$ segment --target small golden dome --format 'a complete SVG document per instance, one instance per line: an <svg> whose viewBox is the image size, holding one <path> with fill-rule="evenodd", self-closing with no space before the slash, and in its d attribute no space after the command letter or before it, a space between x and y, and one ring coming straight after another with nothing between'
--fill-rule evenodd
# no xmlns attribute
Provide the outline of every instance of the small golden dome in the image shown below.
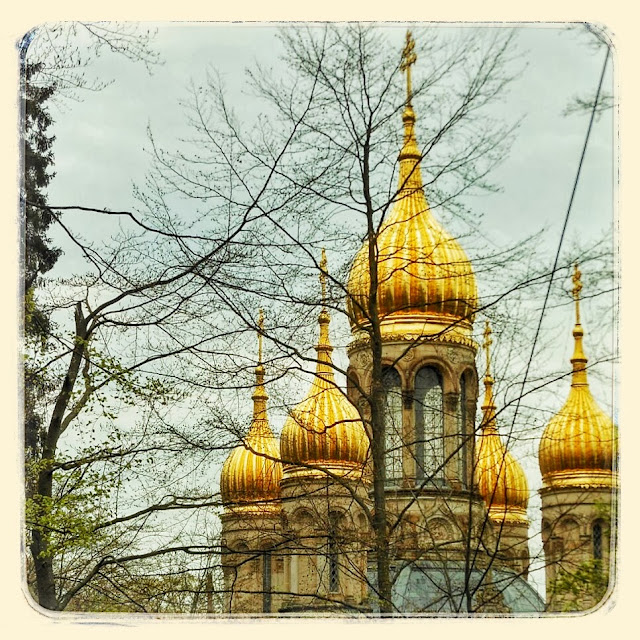
<svg viewBox="0 0 640 640"><path fill-rule="evenodd" d="M448 327L470 337L474 311L477 306L477 292L473 268L466 254L460 245L436 220L431 213L424 194L420 167L421 155L415 136L415 116L411 103L410 66L415 61L412 40L408 40L409 55L405 49L403 69L407 71L407 105L403 113L404 133L404 144L399 156L399 172L398 193L389 215L382 226L377 239L377 257L379 314L383 331L400 332L419 322L421 334L439 332ZM355 257L349 277L347 309L354 330L371 324L367 316L370 283L368 242L366 241Z"/></svg>
<svg viewBox="0 0 640 640"><path fill-rule="evenodd" d="M517 522L528 523L526 511L528 504L529 492L527 478L521 466L504 445L496 426L496 409L493 397L493 379L490 372L490 356L489 352L491 330L487 321L485 331L485 345L487 361L487 368L484 380L485 394L482 407L483 413L482 431L476 444L475 483L487 506L490 519L496 522Z"/></svg>
<svg viewBox="0 0 640 640"><path fill-rule="evenodd" d="M335 382L331 357L332 349L329 338L330 315L324 307L319 316L320 333L319 342L316 348L317 356L316 374L311 387L304 400L292 410L281 432L281 450L285 476L327 477L325 471L338 475L351 474L359 478L368 457L369 439L358 412ZM323 252L321 279L324 299L326 260Z"/></svg>
<svg viewBox="0 0 640 640"><path fill-rule="evenodd" d="M571 360L573 370L571 386L568 398L561 410L551 419L544 431L539 447L539 462L544 485L548 487L617 487L617 472L613 471L617 448L617 430L610 417L598 406L589 389L586 367L588 361L583 350L582 340L584 333L580 323L579 294L582 287L579 270L576 264L573 278L574 284L573 292L576 303L576 323L573 333L575 344L574 353Z"/></svg>
<svg viewBox="0 0 640 640"><path fill-rule="evenodd" d="M254 406L252 423L243 444L234 448L224 463L221 474L221 496L224 504L230 506L259 504L261 509L275 508L280 495L280 483L282 471L278 441L269 427L266 408L268 396L264 387L264 367L262 363L262 340L263 318L261 311L259 319L259 353L258 364L255 370L256 376L256 386L252 398Z"/></svg>

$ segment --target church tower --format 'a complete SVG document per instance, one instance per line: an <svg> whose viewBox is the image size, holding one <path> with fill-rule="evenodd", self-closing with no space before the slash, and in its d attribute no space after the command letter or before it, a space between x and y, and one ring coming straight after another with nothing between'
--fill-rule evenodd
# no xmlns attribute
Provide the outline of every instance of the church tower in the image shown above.
<svg viewBox="0 0 640 640"><path fill-rule="evenodd" d="M540 491L542 502L542 532L546 565L547 606L551 610L586 610L596 605L605 595L608 583L611 543L615 518L618 477L616 469L617 431L610 417L605 414L592 396L587 379L587 362L582 343L584 334L580 319L581 274L576 264L573 276L576 322L573 332L575 346L571 362L573 371L569 395L565 404L547 425L540 442L539 461L544 486ZM577 574L585 580L578 583ZM571 593L577 587L578 595Z"/></svg>
<svg viewBox="0 0 640 640"><path fill-rule="evenodd" d="M364 611L367 594L367 547L370 529L362 505L366 505L368 485L364 472L369 450L369 439L359 414L335 381L329 332L330 317L325 303L327 264L323 249L320 275L323 306L318 318L319 332L316 372L312 385L303 401L291 411L281 434L281 452L283 465L282 494L283 506L289 539L285 589L289 595L283 602L281 611L334 612Z"/></svg>
<svg viewBox="0 0 640 640"><path fill-rule="evenodd" d="M356 256L349 277L347 306L353 338L348 349L350 396L367 419L369 408L364 396L357 390L369 391L372 384L372 337L378 325L382 344L383 381L385 396L386 507L389 513L403 516L394 547L401 557L464 558L469 539L477 539L486 510L473 485L474 417L478 392L475 362L476 346L471 336L477 297L474 269L462 247L435 219L425 198L420 165L422 157L415 135L416 118L412 104L411 67L416 61L413 37L408 33L401 66L407 77L407 98L403 113L404 141L400 154L398 188L392 207L377 236L367 239ZM377 287L371 287L370 255L376 256Z"/></svg>
<svg viewBox="0 0 640 640"><path fill-rule="evenodd" d="M494 540L491 544L499 561L509 566L518 574L527 577L530 559L528 542L529 538L527 510L529 495L528 483L522 467L505 446L498 432L493 391L494 380L491 373L490 346L492 344L490 324L486 321L484 336L484 347L486 354L486 371L484 379L485 393L482 406L483 416L480 431L476 445L476 458L474 471L476 485L487 506L489 520L493 526Z"/></svg>
<svg viewBox="0 0 640 640"><path fill-rule="evenodd" d="M253 396L253 418L248 432L242 444L233 449L223 465L220 484L224 512L222 516L222 563L226 601L225 611L232 613L250 613L279 611L284 574L282 518L280 487L282 472L278 442L270 428L267 416L267 395L264 384L265 369L262 363L262 348L263 316L261 311L258 322L258 364L255 370L256 384Z"/></svg>

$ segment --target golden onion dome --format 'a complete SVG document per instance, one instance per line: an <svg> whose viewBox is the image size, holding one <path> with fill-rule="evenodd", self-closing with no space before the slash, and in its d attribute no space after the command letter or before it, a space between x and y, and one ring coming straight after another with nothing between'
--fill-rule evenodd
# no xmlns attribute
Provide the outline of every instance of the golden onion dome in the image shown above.
<svg viewBox="0 0 640 640"><path fill-rule="evenodd" d="M304 400L291 411L281 433L281 450L285 477L327 477L326 472L337 475L361 476L368 456L369 440L358 411L339 388L335 381L331 355L333 348L330 343L329 334L330 315L324 306L319 316L320 336L316 347L317 355L316 373L311 387ZM326 281L326 258L323 250L323 259L321 263L321 279L324 301Z"/></svg>
<svg viewBox="0 0 640 640"><path fill-rule="evenodd" d="M242 444L234 448L224 463L221 474L221 495L223 503L227 506L250 505L260 505L260 510L275 508L280 495L280 483L282 472L278 442L270 428L267 416L267 395L264 385L264 367L262 363L262 343L263 317L261 311L258 323L259 329L259 353L258 364L255 370L256 376L256 386L252 396L253 404L253 418L247 435Z"/></svg>
<svg viewBox="0 0 640 640"><path fill-rule="evenodd" d="M474 272L471 263L462 247L438 222L431 213L424 194L420 164L422 156L415 135L415 114L411 104L411 66L415 61L414 44L409 32L401 68L407 72L407 104L402 116L404 127L404 143L399 156L399 173L398 190L391 211L381 227L377 239L378 311L383 331L400 332L420 324L420 333L439 332L447 328L470 337L474 311L477 306L477 292ZM369 244L366 240L354 259L349 278L347 308L353 330L369 325L368 304L370 289Z"/></svg>
<svg viewBox="0 0 640 640"><path fill-rule="evenodd" d="M545 487L617 487L618 478L614 466L617 450L617 430L611 419L598 405L591 393L588 383L586 366L588 361L584 353L582 342L584 334L580 321L579 295L582 287L579 268L576 264L573 278L574 286L573 290L576 306L576 324L573 330L575 345L571 362L573 371L570 392L565 404L546 426L539 446L539 462Z"/></svg>
<svg viewBox="0 0 640 640"><path fill-rule="evenodd" d="M493 396L493 379L490 372L490 358L489 347L491 343L491 330L487 321L485 331L485 346L487 362L486 374L484 379L485 393L482 409L483 413L482 429L476 444L475 483L488 508L489 518L495 522L514 522L528 523L526 511L528 504L529 492L527 479L522 467L506 448L498 432L496 424L496 408Z"/></svg>

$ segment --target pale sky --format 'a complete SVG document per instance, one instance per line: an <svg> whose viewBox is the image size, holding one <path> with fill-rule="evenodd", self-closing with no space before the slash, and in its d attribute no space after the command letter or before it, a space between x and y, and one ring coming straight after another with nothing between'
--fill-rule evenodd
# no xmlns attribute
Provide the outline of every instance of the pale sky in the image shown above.
<svg viewBox="0 0 640 640"><path fill-rule="evenodd" d="M88 70L97 77L115 80L112 85L97 93L85 93L81 102L68 105L66 113L55 113L56 153L56 177L49 190L51 204L68 203L127 208L132 206L131 183L141 183L148 166L146 124L163 143L173 147L180 135L186 133L184 111L178 102L186 97L189 81L202 82L207 67L218 69L224 76L239 113L252 115L250 100L240 93L247 81L243 71L256 60L278 68L278 46L273 25L224 25L165 23L159 27L155 45L165 62L149 76L142 65L133 64L107 54ZM556 25L519 28L518 44L527 68L513 85L502 108L496 107L495 116L526 117L508 159L494 176L505 191L476 203L479 210L487 216L487 223L510 236L526 233L543 225L556 225L563 219L589 117L561 115L571 97L595 92L605 52L594 52L585 45L586 38ZM609 224L612 216L613 129L611 111L595 125L571 219L570 232L582 227L594 232ZM402 48L406 24L389 29L390 43ZM611 60L605 86L611 89ZM419 78L420 60L413 73Z"/></svg>
<svg viewBox="0 0 640 640"><path fill-rule="evenodd" d="M171 150L180 148L180 138L190 135L181 101L187 98L189 84L203 82L207 68L219 71L227 84L229 100L241 118L248 121L257 115L255 103L247 96L248 80L244 71L257 60L283 74L289 73L279 59L280 45L275 36L277 25L268 24L160 23L154 43L164 62L149 75L143 66L112 55L104 55L87 70L89 76L114 82L98 93L84 92L81 102L65 102L64 111L54 111L55 155L56 176L49 188L49 204L132 210L136 204L132 196L132 184L142 185L150 163L147 125L160 145ZM503 191L466 200L473 211L484 217L483 227L495 242L509 243L544 228L550 253L557 246L588 124L588 114L562 116L562 112L573 97L594 95L606 52L588 47L589 35L569 31L562 25L520 25L516 45L524 68L520 77L514 81L503 102L492 107L491 117L523 121L508 156L491 176ZM576 239L596 239L611 228L614 217L614 139L613 112L609 110L594 124L563 247L567 250ZM568 361L571 351L572 308L563 309L567 340L559 344L559 367ZM93 217L85 232L88 236L110 234L112 219ZM399 23L386 28L390 46L401 50L407 25ZM73 253L68 249L54 271L69 273ZM614 57L610 59L603 89L611 94ZM478 281L481 296L490 293L491 283ZM443 25L447 37L455 37L459 29ZM585 331L589 332L587 300L584 316ZM419 80L421 58L413 71ZM420 112L416 131L420 140ZM610 343L609 335L598 337Z"/></svg>

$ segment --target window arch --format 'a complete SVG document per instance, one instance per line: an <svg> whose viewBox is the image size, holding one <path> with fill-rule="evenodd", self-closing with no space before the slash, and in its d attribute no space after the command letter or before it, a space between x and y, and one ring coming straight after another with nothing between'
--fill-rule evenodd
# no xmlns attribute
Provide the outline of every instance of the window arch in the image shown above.
<svg viewBox="0 0 640 640"><path fill-rule="evenodd" d="M565 516L560 519L555 528L557 534L562 541L562 552L567 555L572 553L581 546L580 533L580 526L577 520L570 516Z"/></svg>
<svg viewBox="0 0 640 640"><path fill-rule="evenodd" d="M267 613L271 612L272 588L272 554L271 549L264 549L262 553L262 573L263 581L262 588L263 612Z"/></svg>
<svg viewBox="0 0 640 640"><path fill-rule="evenodd" d="M358 405L358 401L361 395L360 390L360 383L359 378L353 369L349 368L347 372L346 380L347 382L347 397L351 400L353 404Z"/></svg>
<svg viewBox="0 0 640 640"><path fill-rule="evenodd" d="M417 373L415 379L414 409L415 415L415 447L416 469L416 482L421 484L425 478L434 477L443 478L444 450L444 433L442 379L440 374L434 367L423 367Z"/></svg>
<svg viewBox="0 0 640 640"><path fill-rule="evenodd" d="M467 387L466 376L463 374L460 379L460 388L458 412L458 433L459 435L457 445L458 475L463 487L467 486L467 429Z"/></svg>
<svg viewBox="0 0 640 640"><path fill-rule="evenodd" d="M339 557L338 532L338 527L340 515L335 512L329 512L329 519L328 554L329 592L334 593L338 592L340 588Z"/></svg>
<svg viewBox="0 0 640 640"><path fill-rule="evenodd" d="M592 531L592 546L593 556L594 560L602 560L603 554L603 527L601 521L597 521L593 524Z"/></svg>
<svg viewBox="0 0 640 640"><path fill-rule="evenodd" d="M387 484L394 485L401 483L403 475L403 467L402 463L404 442L403 435L402 402L402 387L399 373L392 366L383 370L382 381L385 394L384 409L385 431L385 457L386 479Z"/></svg>

